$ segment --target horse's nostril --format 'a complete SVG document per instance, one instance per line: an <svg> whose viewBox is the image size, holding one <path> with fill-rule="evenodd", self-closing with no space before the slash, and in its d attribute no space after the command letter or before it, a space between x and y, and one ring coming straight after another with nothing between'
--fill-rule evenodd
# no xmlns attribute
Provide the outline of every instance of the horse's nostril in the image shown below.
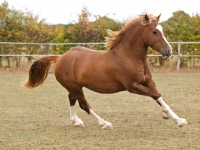
<svg viewBox="0 0 200 150"><path fill-rule="evenodd" d="M172 50L168 50L168 54L171 55L172 54Z"/></svg>

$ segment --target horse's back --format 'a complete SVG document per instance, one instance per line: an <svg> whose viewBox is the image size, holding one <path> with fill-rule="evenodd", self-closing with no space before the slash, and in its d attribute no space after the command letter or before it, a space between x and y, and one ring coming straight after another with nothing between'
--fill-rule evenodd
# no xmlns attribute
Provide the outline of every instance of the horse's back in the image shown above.
<svg viewBox="0 0 200 150"><path fill-rule="evenodd" d="M70 63L75 61L75 62L80 65L79 66L84 64L87 63L89 65L88 63L94 62L99 60L99 61L103 59L103 53L104 55L105 51L94 50L89 48L78 46L77 47L73 47L65 53L58 59L60 59L65 62L70 62Z"/></svg>
<svg viewBox="0 0 200 150"><path fill-rule="evenodd" d="M69 49L66 53L73 52L77 52L82 53L86 52L87 53L101 53L106 51L104 51L96 50L84 47L80 46L75 46L77 47L73 47Z"/></svg>

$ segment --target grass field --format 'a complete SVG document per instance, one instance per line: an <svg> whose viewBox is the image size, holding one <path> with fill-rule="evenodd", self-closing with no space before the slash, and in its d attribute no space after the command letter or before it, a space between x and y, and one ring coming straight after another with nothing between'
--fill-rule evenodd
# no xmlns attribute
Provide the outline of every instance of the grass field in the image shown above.
<svg viewBox="0 0 200 150"><path fill-rule="evenodd" d="M153 73L153 77L158 89L171 108L181 117L186 118L189 124L181 128L177 128L172 120L164 120L161 116L161 109L154 100L148 97L131 94L127 92L122 92L110 95L100 94L84 89L86 97L92 108L99 116L112 123L114 128L113 130L101 130L94 118L83 111L77 106L77 111L78 115L85 123L86 128L76 128L70 124L69 115L69 104L67 96L67 92L56 80L53 74L49 75L43 86L41 86L32 90L26 89L20 86L21 82L27 77L28 72L6 72L0 71L0 150L27 150L31 149L38 150L44 149L73 150L106 150L108 149L115 150L200 150L200 73Z"/></svg>

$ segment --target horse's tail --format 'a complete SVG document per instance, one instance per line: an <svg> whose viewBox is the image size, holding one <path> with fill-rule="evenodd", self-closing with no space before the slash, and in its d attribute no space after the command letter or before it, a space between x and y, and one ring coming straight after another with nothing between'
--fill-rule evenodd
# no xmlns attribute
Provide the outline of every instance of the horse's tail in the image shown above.
<svg viewBox="0 0 200 150"><path fill-rule="evenodd" d="M27 88L33 88L38 86L42 84L43 84L44 81L47 77L48 73L51 63L52 62L56 63L56 62L59 57L60 56L47 56L45 57L44 57L36 61L32 64L30 69L29 72L29 76L28 81L23 85Z"/></svg>

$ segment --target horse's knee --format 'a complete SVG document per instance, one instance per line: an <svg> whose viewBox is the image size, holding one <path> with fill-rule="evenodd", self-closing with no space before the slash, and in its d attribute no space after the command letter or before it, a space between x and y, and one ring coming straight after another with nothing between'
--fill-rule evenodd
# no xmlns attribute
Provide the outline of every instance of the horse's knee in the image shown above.
<svg viewBox="0 0 200 150"><path fill-rule="evenodd" d="M139 83L135 82L131 84L127 89L129 92L138 94L152 97L155 101L156 100L161 96L160 92L159 94L155 87L151 87L145 86Z"/></svg>

